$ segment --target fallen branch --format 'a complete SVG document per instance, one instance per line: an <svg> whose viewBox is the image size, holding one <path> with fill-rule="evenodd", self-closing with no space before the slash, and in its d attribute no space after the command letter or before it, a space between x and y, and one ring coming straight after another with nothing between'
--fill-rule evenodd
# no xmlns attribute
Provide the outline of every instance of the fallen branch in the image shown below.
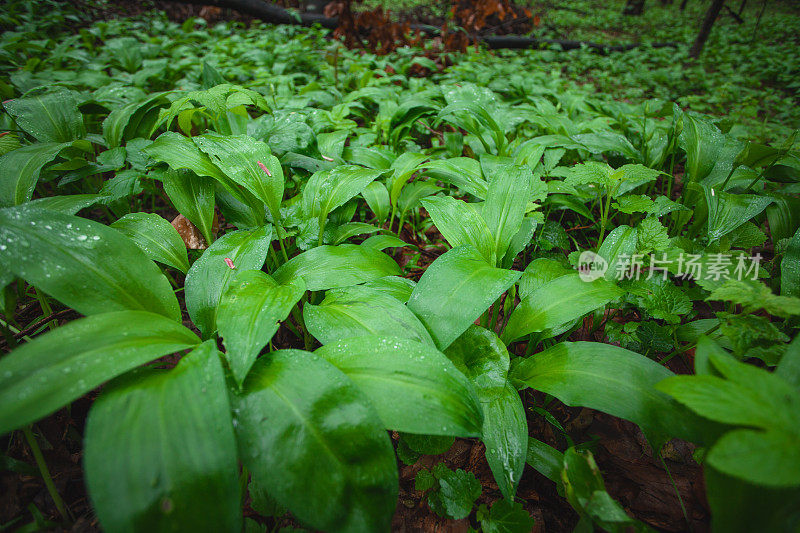
<svg viewBox="0 0 800 533"><path fill-rule="evenodd" d="M317 24L328 29L336 29L339 24L338 18L316 14L304 13L294 13L274 4L261 0L176 0L185 3L196 4L203 3L232 9L259 19L268 23L277 24L310 26ZM492 49L519 49L540 48L544 46L558 45L564 50L580 49L584 47L604 54L609 52L628 51L645 45L641 44L633 44L611 45L581 41L545 39L509 35L507 36L480 36L476 39ZM436 35L440 34L440 29L434 26L422 24L410 24L409 28L413 31L417 31L429 35ZM669 42L649 44L654 48L672 47L677 48L681 44Z"/></svg>

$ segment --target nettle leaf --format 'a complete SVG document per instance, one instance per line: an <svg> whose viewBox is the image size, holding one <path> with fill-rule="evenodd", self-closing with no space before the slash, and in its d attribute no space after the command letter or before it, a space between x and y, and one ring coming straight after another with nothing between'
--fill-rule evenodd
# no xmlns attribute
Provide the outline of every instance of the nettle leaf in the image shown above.
<svg viewBox="0 0 800 533"><path fill-rule="evenodd" d="M584 315L617 299L624 294L622 290L604 279L599 279L589 282L582 280L577 273L559 277L539 287L523 299L511 315L502 336L503 341L508 344L519 338L534 332L543 332L557 328L563 324L577 319Z"/></svg>
<svg viewBox="0 0 800 533"><path fill-rule="evenodd" d="M69 145L62 143L47 142L28 145L9 152L0 157L0 207L8 207L22 204L31 200L42 168L56 158L62 149Z"/></svg>
<svg viewBox="0 0 800 533"><path fill-rule="evenodd" d="M307 290L314 291L346 287L370 281L386 276L400 275L400 268L391 257L373 248L351 244L342 244L337 246L319 246L294 257L275 271L272 275L279 284L286 284L296 277L302 277L306 283Z"/></svg>
<svg viewBox="0 0 800 533"><path fill-rule="evenodd" d="M130 238L150 259L172 267L184 273L188 272L189 264L185 244L176 229L167 221L157 214L140 212L127 214L110 225L114 228Z"/></svg>
<svg viewBox="0 0 800 533"><path fill-rule="evenodd" d="M639 425L656 450L669 438L678 437L697 442L705 442L706 436L712 430L707 423L693 416L665 394L655 389L655 385L664 379L673 375L668 369L642 355L611 345L592 342L563 342L521 361L511 369L511 377L536 390L551 394L568 405L589 407L629 420Z"/></svg>
<svg viewBox="0 0 800 533"><path fill-rule="evenodd" d="M470 437L479 435L483 417L479 403L472 385L441 352L430 346L411 340L391 337L364 336L327 344L315 352L346 374L363 392L375 407L387 429L420 434Z"/></svg>
<svg viewBox="0 0 800 533"><path fill-rule="evenodd" d="M773 294L770 288L761 282L753 280L741 280L729 279L720 286L714 289L707 300L720 300L729 301L743 306L743 312L752 312L762 309L773 315L787 318L793 316L800 315L800 298L788 296L781 296Z"/></svg>
<svg viewBox="0 0 800 533"><path fill-rule="evenodd" d="M780 331L768 318L751 314L735 315L719 312L719 330L729 342L735 356L740 359L748 357L758 357L771 366L775 366L781 359L790 339L787 335Z"/></svg>
<svg viewBox="0 0 800 533"><path fill-rule="evenodd" d="M472 246L489 264L496 264L497 258L494 238L486 222L476 208L467 203L448 196L437 196L425 199L421 202L429 214L435 226L453 248L466 245Z"/></svg>
<svg viewBox="0 0 800 533"><path fill-rule="evenodd" d="M302 278L296 278L286 285L279 285L267 274L259 270L242 270L235 276L221 296L217 314L217 326L226 348L226 355L235 379L240 386L260 352L270 341L279 328L280 322L286 319L294 306L301 298L305 292L305 284Z"/></svg>
<svg viewBox="0 0 800 533"><path fill-rule="evenodd" d="M66 143L83 138L86 134L82 115L78 109L78 101L75 92L60 87L55 90L39 90L27 96L4 102L3 107L12 116L19 127L39 141L47 143Z"/></svg>
<svg viewBox="0 0 800 533"><path fill-rule="evenodd" d="M472 247L463 246L453 249L440 256L427 268L414 289L407 305L426 326L439 349L445 349L457 338L494 302L512 285L519 279L521 272L496 268L489 264Z"/></svg>
<svg viewBox="0 0 800 533"><path fill-rule="evenodd" d="M656 217L648 217L641 221L637 227L637 236L638 240L637 247L638 252L643 254L655 251L663 252L669 248L671 242L667 230Z"/></svg>
<svg viewBox="0 0 800 533"><path fill-rule="evenodd" d="M303 318L308 331L323 344L346 338L372 335L402 337L433 346L433 341L425 327L413 313L400 301L391 295L378 289L361 286L355 286L346 288L329 290L319 306L308 304L303 305Z"/></svg>
<svg viewBox="0 0 800 533"><path fill-rule="evenodd" d="M284 188L284 175L279 161L270 151L269 146L246 135L221 135L209 133L191 139L232 180L245 188L266 204L272 216L273 222L277 224L280 219L280 209Z"/></svg>
<svg viewBox="0 0 800 533"><path fill-rule="evenodd" d="M97 387L106 381L158 357L191 347L199 343L197 336L178 322L153 313L140 311L121 311L100 314L70 322L23 345L0 360L0 435L44 417Z"/></svg>
<svg viewBox="0 0 800 533"><path fill-rule="evenodd" d="M85 465L87 484L94 508L104 528L110 531L169 530L188 528L196 530L213 529L232 531L241 529L237 452L223 369L214 342L208 341L183 358L174 369L141 371L120 379L107 388L93 405L87 421L85 439Z"/></svg>
<svg viewBox="0 0 800 533"><path fill-rule="evenodd" d="M489 511L483 504L478 510L477 517L481 524L481 530L485 533L528 533L533 530L535 521L524 508L522 504L504 499L495 502Z"/></svg>
<svg viewBox="0 0 800 533"><path fill-rule="evenodd" d="M272 236L272 226L265 226L254 230L240 230L228 233L214 242L190 268L185 279L185 299L187 310L194 323L201 332L204 338L208 338L215 330L219 303L222 296L238 272L243 270L260 269L264 264Z"/></svg>
<svg viewBox="0 0 800 533"><path fill-rule="evenodd" d="M617 198L615 202L612 203L612 207L625 214L630 214L638 212L643 213L648 213L654 208L655 202L646 195L625 195Z"/></svg>
<svg viewBox="0 0 800 533"><path fill-rule="evenodd" d="M671 282L658 275L648 279L638 280L630 285L629 289L637 298L637 305L648 313L653 318L664 320L671 324L677 324L681 321L680 316L689 313L692 309L692 304L687 294Z"/></svg>
<svg viewBox="0 0 800 533"><path fill-rule="evenodd" d="M749 249L754 247L763 245L767 239L766 234L755 224L751 222L747 222L728 234L727 238L730 239L730 246L736 248Z"/></svg>
<svg viewBox="0 0 800 533"><path fill-rule="evenodd" d="M459 469L453 471L447 468L444 464L440 463L435 466L432 471L438 487L428 494L428 502L430 507L437 515L455 520L466 518L470 513L475 502L480 495L482 490L481 485L473 473Z"/></svg>
<svg viewBox="0 0 800 533"><path fill-rule="evenodd" d="M394 451L379 416L359 388L340 371L317 355L297 350L281 350L257 361L244 384L244 391L232 398L241 460L251 476L298 519L316 529L327 531L383 531L389 529L398 494L398 478Z"/></svg>
<svg viewBox="0 0 800 533"><path fill-rule="evenodd" d="M706 202L708 210L708 242L713 242L726 235L762 212L774 201L771 197L749 194L736 194L722 191L705 184L701 184L705 193Z"/></svg>
<svg viewBox="0 0 800 533"><path fill-rule="evenodd" d="M180 322L178 302L167 279L155 264L129 239L114 229L94 221L43 209L22 206L0 210L0 260L11 272L84 315L121 310L143 310L157 313Z"/></svg>
<svg viewBox="0 0 800 533"><path fill-rule="evenodd" d="M747 427L729 431L714 444L707 456L708 463L721 472L756 484L777 487L800 487L800 451L795 444L800 436L800 392L780 376L758 367L740 362L720 349L708 338L702 337L697 346L699 356L707 359L719 375L674 376L657 385L659 389L669 394L701 416L727 424Z"/></svg>

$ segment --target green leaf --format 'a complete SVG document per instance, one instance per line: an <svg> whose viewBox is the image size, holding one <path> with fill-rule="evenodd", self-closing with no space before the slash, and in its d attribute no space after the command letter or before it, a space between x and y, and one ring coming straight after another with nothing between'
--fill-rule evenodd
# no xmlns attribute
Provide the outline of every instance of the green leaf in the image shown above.
<svg viewBox="0 0 800 533"><path fill-rule="evenodd" d="M400 269L396 262L385 254L372 248L351 244L344 244L336 246L319 246L296 256L275 271L272 275L279 284L286 284L296 277L302 277L306 283L307 290L315 291L352 286L382 277L400 274Z"/></svg>
<svg viewBox="0 0 800 533"><path fill-rule="evenodd" d="M61 88L47 92L39 91L34 95L27 96L4 102L3 107L14 119L17 125L39 141L46 143L66 143L83 138L86 134L82 116L78 108L78 102L75 96L77 93Z"/></svg>
<svg viewBox="0 0 800 533"><path fill-rule="evenodd" d="M638 229L625 225L620 225L608 234L604 239L596 254L604 258L607 265L604 277L608 280L612 280L619 275L620 264L625 265L621 268L625 268L630 265L626 263L626 258L630 259L637 250L638 236Z"/></svg>
<svg viewBox="0 0 800 533"><path fill-rule="evenodd" d="M400 198L402 189L423 161L429 157L425 154L406 152L397 157L392 163L391 168L394 171L391 180L390 199L392 206L397 206Z"/></svg>
<svg viewBox="0 0 800 533"><path fill-rule="evenodd" d="M797 336L788 347L784 355L780 361L774 373L781 377L796 388L800 389L800 336Z"/></svg>
<svg viewBox="0 0 800 533"><path fill-rule="evenodd" d="M761 431L746 429L740 429L727 432L717 441L709 452L706 459L709 465L722 472L756 484L774 487L800 487L800 449L797 445L798 435L779 431Z"/></svg>
<svg viewBox="0 0 800 533"><path fill-rule="evenodd" d="M66 145L61 143L36 143L16 149L0 157L0 207L8 207L22 204L31 200L35 188L42 168L53 160Z"/></svg>
<svg viewBox="0 0 800 533"><path fill-rule="evenodd" d="M398 493L398 477L393 449L378 415L358 388L337 369L316 355L296 350L285 350L272 353L256 362L244 384L244 392L233 399L241 460L253 478L299 519L314 528L326 531L384 531L389 529Z"/></svg>
<svg viewBox="0 0 800 533"><path fill-rule="evenodd" d="M190 268L185 279L185 298L187 310L194 323L201 332L204 338L208 338L215 330L219 303L222 296L237 273L243 270L260 269L264 264L272 236L271 225L252 230L240 230L228 233L214 242ZM233 269L228 265L226 259L233 263Z"/></svg>
<svg viewBox="0 0 800 533"><path fill-rule="evenodd" d="M284 177L282 168L278 159L272 155L267 144L253 139L246 135L220 135L210 133L192 138L194 143L233 181L241 185L266 204L273 218L273 222L277 224L280 219L280 209L284 188Z"/></svg>
<svg viewBox="0 0 800 533"><path fill-rule="evenodd" d="M566 275L574 274L574 270L566 267L556 260L547 258L537 258L529 263L518 282L519 294L522 301L536 290L553 280Z"/></svg>
<svg viewBox="0 0 800 533"><path fill-rule="evenodd" d="M289 285L279 285L267 274L259 270L243 270L237 274L223 293L219 304L217 316L217 326L225 344L226 355L237 383L241 385L260 352L269 342L278 329L280 321L285 320L294 306L305 293L305 285L302 279L294 279Z"/></svg>
<svg viewBox="0 0 800 533"><path fill-rule="evenodd" d="M724 137L716 126L690 115L682 114L683 127L679 136L679 143L686 153L686 166L685 171L688 182L698 182L709 175L717 162L717 158L724 145Z"/></svg>
<svg viewBox="0 0 800 533"><path fill-rule="evenodd" d="M114 222L111 226L132 240L150 259L172 267L184 273L188 272L189 264L185 244L175 228L162 217L154 213L139 212L126 215Z"/></svg>
<svg viewBox="0 0 800 533"><path fill-rule="evenodd" d="M385 185L378 181L373 181L364 188L361 193L367 204L374 214L379 224L383 224L388 217L390 210L390 200L388 191Z"/></svg>
<svg viewBox="0 0 800 533"><path fill-rule="evenodd" d="M303 308L303 318L308 331L324 345L340 339L362 336L391 336L409 339L433 346L433 341L422 323L404 304L391 295L377 289L360 286L347 287L349 288L333 289L327 292L324 300L317 306L306 304Z"/></svg>
<svg viewBox="0 0 800 533"><path fill-rule="evenodd" d="M781 274L781 279L780 292L781 296L794 297L800 298L800 228L790 240L786 246L786 250L780 264Z"/></svg>
<svg viewBox="0 0 800 533"><path fill-rule="evenodd" d="M480 163L474 159L466 157L459 157L443 160L435 160L425 163L420 167L426 169L425 174L434 178L453 185L458 188L480 199L485 199L488 191L488 184L483 177L481 172Z"/></svg>
<svg viewBox="0 0 800 533"><path fill-rule="evenodd" d="M445 349L456 339L495 301L521 276L520 272L495 268L487 262L470 247L462 246L453 249L440 256L427 268L412 293L408 306L426 326L439 349Z"/></svg>
<svg viewBox="0 0 800 533"><path fill-rule="evenodd" d="M142 310L154 312L180 322L181 317L177 300L168 281L157 266L129 239L110 227L90 220L46 210L21 207L0 210L0 264L7 264L9 270L68 306L85 315L122 310Z"/></svg>
<svg viewBox="0 0 800 533"><path fill-rule="evenodd" d="M410 340L393 337L364 336L335 342L319 348L316 352L342 371L363 391L377 410L386 428L404 432L433 435L476 436L480 433L482 413L472 385L441 352L430 346Z"/></svg>
<svg viewBox="0 0 800 533"><path fill-rule="evenodd" d="M104 201L107 198L99 194L76 194L74 195L67 195L43 197L26 203L26 207L32 207L46 209L68 215L74 215L83 209Z"/></svg>
<svg viewBox="0 0 800 533"><path fill-rule="evenodd" d="M632 294L636 295L637 305L653 318L663 320L671 324L680 324L680 316L689 313L692 309L692 304L686 292L663 277L655 276L649 279L637 280L631 283L629 289Z"/></svg>
<svg viewBox="0 0 800 533"><path fill-rule="evenodd" d="M479 518L481 525L481 529L483 533L530 533L534 527L535 521L524 508L522 504L511 500L503 499L495 502L492 506L488 513L479 514Z"/></svg>
<svg viewBox="0 0 800 533"><path fill-rule="evenodd" d="M70 322L23 345L0 360L0 435L40 419L78 398L112 378L158 357L191 347L199 342L196 335L179 323L157 314L140 311L121 311L101 314Z"/></svg>
<svg viewBox="0 0 800 533"><path fill-rule="evenodd" d="M473 473L459 469L452 471L443 464L439 464L433 469L433 473L438 482L438 489L428 493L428 503L432 510L440 516L458 520L465 518L469 515L474 504L481 493L481 485Z"/></svg>
<svg viewBox="0 0 800 533"><path fill-rule="evenodd" d="M509 366L509 355L505 346L495 334L487 329L476 325L472 325L443 352L457 368L472 381L478 390L501 391L505 388Z"/></svg>
<svg viewBox="0 0 800 533"><path fill-rule="evenodd" d="M643 254L655 251L663 252L669 248L671 242L667 230L656 217L648 217L640 222L636 228L637 244L637 251Z"/></svg>
<svg viewBox="0 0 800 533"><path fill-rule="evenodd" d="M367 169L353 165L340 165L331 170L327 170L314 173L306 184L302 194L303 209L306 216L319 218L321 228L329 213L364 191L369 184L382 175L386 171Z"/></svg>
<svg viewBox="0 0 800 533"><path fill-rule="evenodd" d="M750 280L743 281L731 279L712 291L707 300L723 300L742 305L744 312L752 312L762 309L773 315L787 318L791 316L800 315L800 298L785 296L774 295L769 287L760 281Z"/></svg>
<svg viewBox="0 0 800 533"><path fill-rule="evenodd" d="M207 245L213 244L214 238L213 226L215 198L214 183L207 177L199 176L189 170L173 170L169 169L160 176L166 193L177 211L197 227L203 236Z"/></svg>
<svg viewBox="0 0 800 533"><path fill-rule="evenodd" d="M529 438L526 459L527 464L552 481L558 484L561 483L561 472L563 468L563 453L539 440L533 438Z"/></svg>
<svg viewBox="0 0 800 533"><path fill-rule="evenodd" d="M93 405L86 426L84 459L87 484L94 508L104 529L108 531L174 530L178 529L240 531L242 521L239 496L237 452L223 370L216 347L210 340L183 358L174 369L141 371L120 379L107 388Z"/></svg>
<svg viewBox="0 0 800 533"><path fill-rule="evenodd" d="M511 377L536 390L551 394L569 406L583 406L602 411L638 424L656 449L669 438L677 437L697 442L703 442L707 424L694 417L670 398L656 389L655 385L673 374L661 365L641 355L615 346L592 342L563 342L521 361L511 370Z"/></svg>
<svg viewBox="0 0 800 533"><path fill-rule="evenodd" d="M706 202L708 210L708 242L713 242L734 230L765 210L774 200L770 197L751 194L734 194L716 189L712 186L701 184L705 193Z"/></svg>
<svg viewBox="0 0 800 533"><path fill-rule="evenodd" d="M476 208L467 203L448 196L437 196L422 200L422 204L428 212L435 226L453 248L466 245L472 246L489 264L496 265L497 259L494 238L485 221Z"/></svg>
<svg viewBox="0 0 800 533"><path fill-rule="evenodd" d="M484 421L481 437L486 446L486 459L504 497L508 499L513 499L524 468L528 444L528 429L525 410L518 392L509 382L500 390L479 389L478 393L484 413Z"/></svg>
<svg viewBox="0 0 800 533"><path fill-rule="evenodd" d="M512 314L501 338L506 344L534 332L547 332L567 322L572 321L622 296L623 291L603 278L588 282L584 281L576 274L559 277L535 290L519 304Z"/></svg>
<svg viewBox="0 0 800 533"><path fill-rule="evenodd" d="M530 168L526 166L504 165L491 177L485 202L481 213L494 239L496 257L503 257L513 237L520 229L522 222L531 194L531 185Z"/></svg>

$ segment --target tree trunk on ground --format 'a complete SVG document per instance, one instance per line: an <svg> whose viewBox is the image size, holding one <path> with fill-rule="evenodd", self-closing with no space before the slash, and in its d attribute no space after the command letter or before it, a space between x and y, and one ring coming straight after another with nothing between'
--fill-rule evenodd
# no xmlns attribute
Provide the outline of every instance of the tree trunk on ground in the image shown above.
<svg viewBox="0 0 800 533"><path fill-rule="evenodd" d="M713 0L712 4L707 12L699 33L689 52L689 58L698 58L709 36L713 26L723 6L725 0Z"/></svg>
<svg viewBox="0 0 800 533"><path fill-rule="evenodd" d="M645 0L627 0L625 6L623 10L623 15L642 15L644 11Z"/></svg>

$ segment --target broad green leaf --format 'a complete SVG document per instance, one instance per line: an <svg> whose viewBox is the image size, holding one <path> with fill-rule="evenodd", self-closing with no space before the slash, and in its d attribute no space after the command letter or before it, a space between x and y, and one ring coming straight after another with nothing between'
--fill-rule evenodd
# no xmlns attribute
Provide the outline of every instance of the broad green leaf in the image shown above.
<svg viewBox="0 0 800 533"><path fill-rule="evenodd" d="M373 181L364 188L361 193L367 204L374 214L379 224L382 224L388 217L390 209L390 200L388 191L385 185L378 181Z"/></svg>
<svg viewBox="0 0 800 533"><path fill-rule="evenodd" d="M168 104L166 96L171 91L155 93L144 98L113 109L103 121L102 127L103 137L110 148L119 147L125 139L129 139L133 136L142 128L149 131L158 116L157 107Z"/></svg>
<svg viewBox="0 0 800 533"><path fill-rule="evenodd" d="M499 390L478 389L478 394L484 414L484 422L480 438L486 446L486 458L495 479L504 497L513 501L517 486L522 476L528 447L528 429L525 410L517 390L508 382Z"/></svg>
<svg viewBox="0 0 800 533"><path fill-rule="evenodd" d="M683 114L683 128L679 137L680 146L686 153L686 171L687 181L698 182L710 174L716 163L716 158L724 144L724 136L716 126L687 114Z"/></svg>
<svg viewBox="0 0 800 533"><path fill-rule="evenodd" d="M440 256L427 268L414 289L407 305L426 326L439 349L444 350L455 340L520 277L521 272L496 268L489 264L472 247L463 246L453 249Z"/></svg>
<svg viewBox="0 0 800 533"><path fill-rule="evenodd" d="M378 290L393 297L405 304L410 297L415 286L415 282L409 279L398 276L387 276L364 283L364 287Z"/></svg>
<svg viewBox="0 0 800 533"><path fill-rule="evenodd" d="M518 282L520 300L523 300L539 288L556 279L567 275L574 274L574 270L566 267L558 261L550 258L536 258L528 264Z"/></svg>
<svg viewBox="0 0 800 533"><path fill-rule="evenodd" d="M708 242L714 242L731 232L763 211L773 202L773 198L752 194L735 194L718 190L712 186L702 185L705 192L706 203L708 208Z"/></svg>
<svg viewBox="0 0 800 533"><path fill-rule="evenodd" d="M169 169L160 176L166 193L177 211L198 228L209 246L214 240L213 224L214 214L214 184L208 177L200 176L188 170L175 170Z"/></svg>
<svg viewBox="0 0 800 533"><path fill-rule="evenodd" d="M386 171L367 169L353 165L340 165L329 171L321 171L312 175L305 187L302 194L303 210L307 216L319 218L321 228L329 213L364 191L369 184Z"/></svg>
<svg viewBox="0 0 800 533"><path fill-rule="evenodd" d="M188 272L189 264L185 244L175 228L170 223L160 216L154 213L139 212L126 215L114 222L111 226L125 235L138 245L147 256L151 259L172 267L184 273Z"/></svg>
<svg viewBox="0 0 800 533"><path fill-rule="evenodd" d="M434 184L433 180L429 181L416 180L405 186L402 191L397 204L399 211L403 217L409 210L417 208L422 200L427 197L431 196L443 190L442 188Z"/></svg>
<svg viewBox="0 0 800 533"><path fill-rule="evenodd" d="M563 468L563 453L552 447L534 438L529 438L526 459L527 464L552 481L558 484L561 483L561 472Z"/></svg>
<svg viewBox="0 0 800 533"><path fill-rule="evenodd" d="M419 153L406 152L397 157L393 162L390 168L393 172L390 183L390 201L393 206L397 206L403 189L407 182L418 169L420 165L429 156Z"/></svg>
<svg viewBox="0 0 800 533"><path fill-rule="evenodd" d="M787 348L776 369L775 374L782 377L785 381L792 385L796 388L800 389L800 336L797 336Z"/></svg>
<svg viewBox="0 0 800 533"><path fill-rule="evenodd" d="M53 160L67 144L48 142L27 145L12 151L0 157L0 207L8 207L22 204L31 200L36 185L42 168Z"/></svg>
<svg viewBox="0 0 800 533"><path fill-rule="evenodd" d="M443 160L432 160L420 166L425 169L425 174L434 178L450 184L480 199L485 199L488 191L488 183L483 177L481 172L480 163L474 159L466 157L459 157Z"/></svg>
<svg viewBox="0 0 800 533"><path fill-rule="evenodd" d="M606 261L604 278L611 281L620 275L619 269L629 267L625 263L625 258L630 259L637 250L638 236L638 229L625 225L619 225L604 238L604 240L596 253Z"/></svg>
<svg viewBox="0 0 800 533"><path fill-rule="evenodd" d="M489 228L477 209L463 201L455 199L449 196L436 196L422 200L422 204L428 212L435 226L453 248L467 245L472 246L489 264L496 265L497 258L495 245L493 236Z"/></svg>
<svg viewBox="0 0 800 533"><path fill-rule="evenodd" d="M272 275L279 284L286 284L296 277L302 277L305 281L307 290L314 291L345 287L373 280L381 277L400 274L400 269L396 262L384 253L369 247L351 244L343 244L336 246L319 246L294 257L275 271Z"/></svg>
<svg viewBox="0 0 800 533"><path fill-rule="evenodd" d="M780 431L743 429L739 429L728 432L719 439L709 451L706 459L709 465L726 474L760 485L772 487L800 487L800 449L797 445L798 435Z"/></svg>
<svg viewBox="0 0 800 533"><path fill-rule="evenodd" d="M141 371L121 378L108 387L93 405L86 423L84 460L87 484L94 508L104 530L117 532L195 530L240 531L242 521L239 496L237 451L223 370L216 347L210 340L183 358L174 369Z"/></svg>
<svg viewBox="0 0 800 533"><path fill-rule="evenodd" d="M246 207L249 217L249 227L257 227L263 223L265 210L263 203L249 192L243 189L224 172L214 164L210 157L199 149L192 140L177 133L168 131L159 136L153 143L146 147L143 151L155 160L165 162L174 170L187 169L202 177L209 177L217 180L224 189Z"/></svg>
<svg viewBox="0 0 800 533"><path fill-rule="evenodd" d="M284 188L283 170L278 159L272 155L267 144L253 139L246 135L220 135L211 133L193 138L194 143L232 180L245 188L266 204L272 216L274 224L280 222L280 209Z"/></svg>
<svg viewBox="0 0 800 533"><path fill-rule="evenodd" d="M221 297L217 317L217 325L226 349L226 355L235 379L241 385L259 353L269 342L279 327L281 321L285 320L294 306L305 293L305 285L302 279L293 279L289 285L279 285L267 274L259 270L244 270L237 274Z"/></svg>
<svg viewBox="0 0 800 533"><path fill-rule="evenodd" d="M346 374L364 393L375 407L387 429L411 433L468 437L480 434L482 415L478 400L471 384L442 353L430 346L411 340L391 337L365 336L330 343L320 348L315 352Z"/></svg>
<svg viewBox="0 0 800 533"><path fill-rule="evenodd" d="M381 251L387 248L410 247L415 248L415 246L405 242L393 235L380 234L382 235L374 235L364 240L361 244L362 247L366 247Z"/></svg>
<svg viewBox="0 0 800 533"><path fill-rule="evenodd" d="M112 378L158 357L191 347L200 342L195 334L181 324L157 314L140 311L121 311L96 315L70 322L23 345L0 360L0 435L40 419L85 394Z"/></svg>
<svg viewBox="0 0 800 533"><path fill-rule="evenodd" d="M787 296L800 298L800 228L788 242L785 252L780 264L781 272L781 281L780 292L781 296Z"/></svg>
<svg viewBox="0 0 800 533"><path fill-rule="evenodd" d="M602 411L638 424L656 449L669 438L678 437L697 442L704 442L707 423L693 416L665 394L656 389L655 385L664 379L673 375L669 370L644 356L612 345L592 342L563 342L521 361L511 370L511 377L534 389L551 394L569 406L583 406Z"/></svg>
<svg viewBox="0 0 800 533"><path fill-rule="evenodd" d="M327 292L325 298L318 306L307 304L303 307L304 322L309 332L324 345L340 339L362 336L391 336L410 339L433 346L433 341L422 323L403 303L391 295L378 289L354 286L340 289L333 289Z"/></svg>
<svg viewBox="0 0 800 533"><path fill-rule="evenodd" d="M154 312L180 322L181 317L177 300L168 281L157 266L129 239L110 227L90 220L46 210L21 207L0 210L0 262L8 265L9 270L68 306L85 315L122 310L141 310Z"/></svg>
<svg viewBox="0 0 800 533"><path fill-rule="evenodd" d="M256 362L246 380L243 393L232 399L241 460L253 478L298 519L316 529L333 532L385 531L389 529L398 493L398 478L394 452L379 416L361 391L340 371L316 355L298 350L285 350L272 353Z"/></svg>
<svg viewBox="0 0 800 533"><path fill-rule="evenodd" d="M66 143L83 138L86 134L82 115L78 109L77 93L59 87L55 91L44 92L40 90L35 94L4 102L3 107L14 119L17 125L39 141L46 143Z"/></svg>
<svg viewBox="0 0 800 533"><path fill-rule="evenodd" d="M219 303L222 296L237 273L244 270L259 269L263 266L272 238L272 226L265 226L254 230L240 230L228 233L214 242L190 268L185 279L185 298L187 310L194 323L201 332L204 338L208 338L215 330ZM226 259L230 261L233 267L229 266Z"/></svg>
<svg viewBox="0 0 800 533"><path fill-rule="evenodd" d="M490 178L486 201L483 205L482 216L494 238L494 246L496 257L503 258L513 237L520 229L531 194L531 187L530 168L526 166L504 165Z"/></svg>
<svg viewBox="0 0 800 533"><path fill-rule="evenodd" d="M486 509L483 505L479 508L478 516L481 526L482 533L529 533L534 530L535 521L524 508L523 504L510 500L502 499L494 502L488 513L480 511Z"/></svg>
<svg viewBox="0 0 800 533"><path fill-rule="evenodd" d="M26 207L32 207L46 209L68 215L73 215L86 208L101 202L107 197L99 194L75 194L73 195L52 196L36 199L26 203Z"/></svg>
<svg viewBox="0 0 800 533"><path fill-rule="evenodd" d="M460 371L470 379L478 390L491 390L502 391L505 387L509 366L509 355L505 346L495 334L487 329L476 325L472 325L451 344L444 352Z"/></svg>
<svg viewBox="0 0 800 533"><path fill-rule="evenodd" d="M503 341L507 344L526 335L536 332L545 332L582 316L622 296L623 291L611 283L601 278L590 282L584 281L576 274L559 277L535 290L520 303L512 314L502 336Z"/></svg>

